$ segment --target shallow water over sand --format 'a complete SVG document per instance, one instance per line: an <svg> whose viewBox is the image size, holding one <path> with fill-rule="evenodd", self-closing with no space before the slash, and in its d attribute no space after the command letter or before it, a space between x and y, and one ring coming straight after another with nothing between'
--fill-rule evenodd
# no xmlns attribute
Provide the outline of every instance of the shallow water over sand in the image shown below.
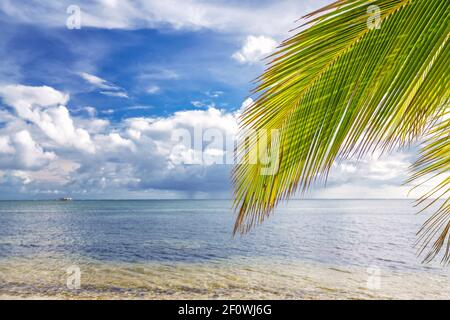
<svg viewBox="0 0 450 320"><path fill-rule="evenodd" d="M363 269L359 267L334 267L311 263L287 262L280 263L264 259L237 259L225 261L212 261L200 263L118 263L118 264L43 258L36 258L29 260L17 259L2 263L0 269L1 274L0 297L72 299L326 299L372 299L376 298L389 299L448 299L450 295L450 277L446 275L426 274L415 272L403 272L381 269L376 274L370 269ZM75 264L81 269L80 289L68 289L67 284L68 274L66 269Z"/></svg>
<svg viewBox="0 0 450 320"><path fill-rule="evenodd" d="M450 299L450 271L438 264L422 265L413 247L415 233L426 216L416 215L410 201L364 201L360 200L318 201L292 201L288 207L280 208L276 215L265 224L243 237L231 238L233 217L229 201L88 201L67 203L53 202L0 202L0 298L43 298L186 299L247 299L252 298L275 299L316 299L427 298ZM81 270L80 289L67 288L68 269L72 265Z"/></svg>

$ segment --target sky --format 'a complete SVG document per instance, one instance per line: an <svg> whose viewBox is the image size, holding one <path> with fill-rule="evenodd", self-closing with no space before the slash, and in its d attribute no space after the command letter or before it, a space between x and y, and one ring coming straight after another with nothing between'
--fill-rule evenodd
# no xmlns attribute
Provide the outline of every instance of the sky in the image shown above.
<svg viewBox="0 0 450 320"><path fill-rule="evenodd" d="M152 0L36 1L0 0L0 152L0 199L51 199L68 196L78 199L232 198L230 178L231 164L189 164L178 161L174 155L174 132L196 128L217 130L227 137L235 136L238 127L237 120L243 108L253 101L249 93L254 85L252 81L265 69L265 57L274 51L279 42L291 35L290 30L298 26L300 17L330 2L323 0L232 1L212 0L157 1ZM350 160L334 165L326 187L316 186L306 196L314 198L405 198L410 187L402 184L414 159L414 151L403 151L379 158L377 154L357 161ZM210 155L224 155L224 147L206 144L199 148ZM200 150L195 146L183 150L184 154L191 154Z"/></svg>

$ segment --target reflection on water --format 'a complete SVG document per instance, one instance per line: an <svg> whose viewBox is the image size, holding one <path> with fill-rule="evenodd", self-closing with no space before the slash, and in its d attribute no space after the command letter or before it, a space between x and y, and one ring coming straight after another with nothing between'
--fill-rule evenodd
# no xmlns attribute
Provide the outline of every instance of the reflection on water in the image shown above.
<svg viewBox="0 0 450 320"><path fill-rule="evenodd" d="M0 202L0 296L99 298L362 298L421 298L426 297L449 298L450 279L447 270L438 265L421 265L412 246L416 232L426 216L415 215L410 201L315 200L293 201L260 227L243 237L231 238L233 218L229 201L76 201L68 203L54 202ZM69 290L66 286L66 268L71 265L78 265L82 271L81 290ZM372 289L367 284L375 267L381 288Z"/></svg>

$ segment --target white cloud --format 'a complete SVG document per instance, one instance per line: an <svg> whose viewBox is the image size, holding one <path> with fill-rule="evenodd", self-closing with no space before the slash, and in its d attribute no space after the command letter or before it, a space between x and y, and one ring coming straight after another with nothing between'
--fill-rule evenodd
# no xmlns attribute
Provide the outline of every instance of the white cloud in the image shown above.
<svg viewBox="0 0 450 320"><path fill-rule="evenodd" d="M231 166L211 164L216 159L224 158L224 145L216 145L204 141L203 145L184 145L174 153L174 148L179 141L173 139L173 133L181 129L193 133L197 130L202 133L209 130L223 133L223 137L234 137L238 131L237 116L254 101L250 98L243 102L241 108L234 113L214 108L179 111L169 116L128 118L115 123L94 116L80 118L71 116L66 108L58 103L67 103L68 97L57 90L47 87L10 86L6 89L0 86L0 96L16 110L15 114L0 109L0 120L5 123L0 129L0 169L4 173L0 180L0 188L18 192L41 194L54 194L54 190L81 196L102 197L117 194L122 196L143 192L154 194L169 194L173 197L210 195L215 191L231 197L230 174ZM324 198L374 198L378 197L391 198L405 197L410 186L401 186L407 175L408 166L413 162L412 153L401 152L381 157L367 157L359 161L349 160L334 165L329 176L327 188L315 188L309 195ZM203 154L207 163L203 165L185 165L182 161L190 163L194 156ZM415 191L414 196L419 195L423 188Z"/></svg>
<svg viewBox="0 0 450 320"><path fill-rule="evenodd" d="M151 86L146 89L146 93L151 95L159 93L161 90L159 86L153 85Z"/></svg>
<svg viewBox="0 0 450 320"><path fill-rule="evenodd" d="M201 101L193 100L195 101L191 101L191 104L195 107L200 108L204 106L204 105Z"/></svg>
<svg viewBox="0 0 450 320"><path fill-rule="evenodd" d="M84 107L83 110L91 117L95 117L97 113L97 111L94 107L86 106L88 107Z"/></svg>
<svg viewBox="0 0 450 320"><path fill-rule="evenodd" d="M116 111L113 109L105 109L107 110L102 110L101 113L103 114L110 115L114 113Z"/></svg>
<svg viewBox="0 0 450 320"><path fill-rule="evenodd" d="M106 80L94 75L88 73L82 72L78 74L85 80L89 83L101 89L113 90L117 90L119 88L118 87L110 83Z"/></svg>
<svg viewBox="0 0 450 320"><path fill-rule="evenodd" d="M91 27L113 29L166 28L196 30L205 28L223 32L227 32L247 34L259 34L284 37L293 26L296 20L312 10L329 3L329 0L306 1L288 0L261 3L256 6L243 2L188 0L181 1L175 0L134 0L109 1L101 0L89 1L85 0L77 2L82 11L82 27ZM69 0L63 1L39 0L23 1L13 1L5 0L0 2L0 10L17 21L32 23L46 24L55 27L65 28L65 18L64 14L68 5L72 4Z"/></svg>
<svg viewBox="0 0 450 320"><path fill-rule="evenodd" d="M95 148L91 140L89 133L85 130L80 128L76 128L70 115L68 109L64 106L60 106L58 107L52 108L42 112L40 119L36 123L48 137L52 139L61 146L66 147L70 147L72 146L78 149L91 153L95 152Z"/></svg>
<svg viewBox="0 0 450 320"><path fill-rule="evenodd" d="M102 89L101 94L115 97L124 98L129 98L128 93L120 87L116 85L111 83L106 80L94 75L88 73L82 72L78 74L82 77L82 78L95 87L99 89Z"/></svg>
<svg viewBox="0 0 450 320"><path fill-rule="evenodd" d="M31 121L39 119L39 108L66 104L69 99L69 96L48 86L34 87L19 85L8 85L0 87L0 95L3 99L4 103L15 108L18 115Z"/></svg>
<svg viewBox="0 0 450 320"><path fill-rule="evenodd" d="M21 165L22 164L24 168L30 168L41 167L45 165L50 161L56 158L55 154L52 152L44 152L42 148L35 142L28 131L24 130L15 134L12 139L15 146L17 157L17 159Z"/></svg>
<svg viewBox="0 0 450 320"><path fill-rule="evenodd" d="M128 99L129 97L127 93L122 91L116 91L118 92L112 91L100 91L101 94L109 96L121 98L125 98Z"/></svg>
<svg viewBox="0 0 450 320"><path fill-rule="evenodd" d="M240 110L239 108L238 113L242 113L254 103L254 100L250 97L245 100L244 101L241 105Z"/></svg>
<svg viewBox="0 0 450 320"><path fill-rule="evenodd" d="M29 184L33 181L32 180L26 172L18 170L14 170L11 175L14 177L21 179L22 183L25 185Z"/></svg>
<svg viewBox="0 0 450 320"><path fill-rule="evenodd" d="M171 164L170 157L173 146L178 142L171 138L174 131L181 128L191 130L195 127L208 128L216 128L228 134L237 130L234 115L217 109L179 111L168 117L146 118L128 118L115 125L104 119L98 119L93 111L89 117L77 118L71 116L66 107L57 103L67 103L67 99L56 90L48 87L44 88L20 86L9 86L8 88L0 87L0 96L11 105L16 112L18 102L22 106L21 113L0 112L0 119L8 124L0 128L0 168L10 174L14 170L22 170L30 179L23 179L10 175L8 179L2 179L0 184L11 183L17 184L21 193L53 194L55 190L78 193L82 190L97 194L102 193L109 194L118 190L170 190L178 192L203 192L216 189L222 192L228 189L227 181L229 168L224 166L206 170L201 165L183 169L178 165ZM213 148L206 148L206 153L215 156L220 155L220 151ZM51 99L45 100L42 96L52 92ZM192 152L202 152L193 146Z"/></svg>
<svg viewBox="0 0 450 320"><path fill-rule="evenodd" d="M209 91L205 93L208 97L213 98L217 98L225 94L224 93L223 91L216 90L218 91Z"/></svg>
<svg viewBox="0 0 450 320"><path fill-rule="evenodd" d="M158 80L176 80L180 78L180 75L175 71L170 69L164 68L160 68L152 66L140 66L139 69L139 73L138 78L141 80L149 81L150 79L151 81Z"/></svg>
<svg viewBox="0 0 450 320"><path fill-rule="evenodd" d="M137 106L131 106L124 108L127 110L148 110L153 108L153 106L139 105L135 105Z"/></svg>
<svg viewBox="0 0 450 320"><path fill-rule="evenodd" d="M0 96L6 104L14 108L17 114L20 118L31 122L37 125L42 131L46 135L54 142L63 147L73 147L91 153L95 152L95 148L91 141L89 133L83 129L75 127L68 110L63 104L68 102L69 96L47 86L39 87L35 87L19 85L7 85L0 88Z"/></svg>
<svg viewBox="0 0 450 320"><path fill-rule="evenodd" d="M15 153L15 149L14 148L11 144L11 140L10 137L6 136L0 136L0 153L7 154L13 154Z"/></svg>
<svg viewBox="0 0 450 320"><path fill-rule="evenodd" d="M216 106L214 102L210 101L205 101L193 100L195 101L191 101L192 106L193 106L197 108L215 108Z"/></svg>
<svg viewBox="0 0 450 320"><path fill-rule="evenodd" d="M132 140L123 138L119 133L114 132L107 135L97 135L95 138L97 146L101 146L103 153L112 152L116 152L121 150L128 151L136 151L136 147Z"/></svg>
<svg viewBox="0 0 450 320"><path fill-rule="evenodd" d="M251 36L253 35L247 37L243 46L239 51L235 52L231 57L242 64L249 63L249 64L260 63L266 57L274 51L277 46L277 42L273 39L269 37L263 36Z"/></svg>

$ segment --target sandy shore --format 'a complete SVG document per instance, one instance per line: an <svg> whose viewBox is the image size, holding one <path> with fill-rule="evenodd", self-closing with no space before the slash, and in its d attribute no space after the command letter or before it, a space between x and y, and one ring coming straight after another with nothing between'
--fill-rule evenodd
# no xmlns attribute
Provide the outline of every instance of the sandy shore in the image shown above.
<svg viewBox="0 0 450 320"><path fill-rule="evenodd" d="M204 263L188 263L166 264L148 263L144 264L83 262L76 262L81 272L80 289L70 289L66 286L69 275L66 268L74 263L63 259L33 259L0 261L0 299L450 299L450 275L419 272L398 272L371 267L370 268L329 266L296 262L288 262L279 263L262 259L226 261L215 261Z"/></svg>

